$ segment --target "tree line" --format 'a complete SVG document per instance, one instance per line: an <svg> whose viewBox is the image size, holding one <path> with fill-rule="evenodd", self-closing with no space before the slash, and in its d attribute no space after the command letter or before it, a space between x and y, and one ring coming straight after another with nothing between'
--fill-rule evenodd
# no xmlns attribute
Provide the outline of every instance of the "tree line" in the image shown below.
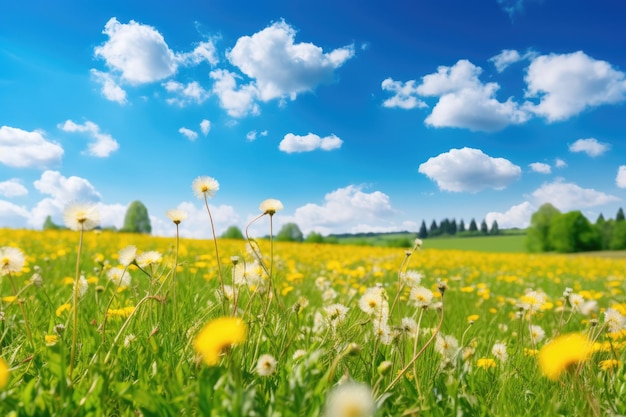
<svg viewBox="0 0 626 417"><path fill-rule="evenodd" d="M467 227L462 219L457 223L455 219L450 220L445 218L438 224L435 219L431 222L430 227L426 227L426 223L423 219L417 236L422 239L431 237L446 236L454 236L465 237L487 235L497 235L501 233L497 222L495 219L489 227L485 219L481 220L480 228L473 217Z"/></svg>
<svg viewBox="0 0 626 417"><path fill-rule="evenodd" d="M591 223L580 211L561 212L551 204L545 203L532 216L526 239L527 250L531 252L554 252L567 253L587 251L612 250L626 250L626 222L623 210L620 206L615 218L606 220L601 213L595 223Z"/></svg>

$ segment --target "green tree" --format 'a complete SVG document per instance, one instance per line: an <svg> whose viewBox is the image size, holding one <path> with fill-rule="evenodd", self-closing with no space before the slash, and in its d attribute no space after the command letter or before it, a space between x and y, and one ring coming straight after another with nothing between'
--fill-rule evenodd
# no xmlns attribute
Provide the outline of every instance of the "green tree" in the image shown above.
<svg viewBox="0 0 626 417"><path fill-rule="evenodd" d="M428 236L428 230L427 228L424 220L423 219L418 233L418 237L422 239L427 238Z"/></svg>
<svg viewBox="0 0 626 417"><path fill-rule="evenodd" d="M53 222L50 215L48 215L45 220L43 224L43 230L57 230L61 229L61 227Z"/></svg>
<svg viewBox="0 0 626 417"><path fill-rule="evenodd" d="M609 249L614 250L622 250L626 249L626 221L622 221L618 222L615 222L610 240Z"/></svg>
<svg viewBox="0 0 626 417"><path fill-rule="evenodd" d="M139 201L133 201L128 208L125 216L123 228L120 230L123 232L151 234L151 224L147 209L144 204Z"/></svg>
<svg viewBox="0 0 626 417"><path fill-rule="evenodd" d="M304 242L309 243L322 243L324 242L324 238L320 233L312 231L307 235L305 240L304 241Z"/></svg>
<svg viewBox="0 0 626 417"><path fill-rule="evenodd" d="M432 237L437 236L441 233L436 221L437 220L433 220L431 223L429 231L429 236Z"/></svg>
<svg viewBox="0 0 626 417"><path fill-rule="evenodd" d="M615 220L616 222L620 222L625 221L625 216L622 208L620 207L617 212Z"/></svg>
<svg viewBox="0 0 626 417"><path fill-rule="evenodd" d="M499 232L499 227L497 222L495 219L492 223L489 233L489 234L494 235L498 235L500 231Z"/></svg>
<svg viewBox="0 0 626 417"><path fill-rule="evenodd" d="M470 223L468 231L471 232L477 232L478 230L477 224L475 220L472 218Z"/></svg>
<svg viewBox="0 0 626 417"><path fill-rule="evenodd" d="M487 235L489 233L489 229L487 223L485 219L484 218L481 222L480 230L483 235Z"/></svg>
<svg viewBox="0 0 626 417"><path fill-rule="evenodd" d="M226 239L230 239L243 240L244 238L242 231L236 226L232 225L234 226L229 226L226 230L220 237Z"/></svg>
<svg viewBox="0 0 626 417"><path fill-rule="evenodd" d="M303 234L297 224L293 223L286 223L281 229L276 236L276 241L303 242Z"/></svg>
<svg viewBox="0 0 626 417"><path fill-rule="evenodd" d="M594 228L587 218L579 211L572 211L562 214L555 214L552 218L549 230L549 238L550 244L555 251L563 253L567 253L594 250L599 248L599 236L596 228Z"/></svg>
<svg viewBox="0 0 626 417"><path fill-rule="evenodd" d="M458 228L458 233L462 233L466 231L466 229L465 224L463 219L461 219Z"/></svg>
<svg viewBox="0 0 626 417"><path fill-rule="evenodd" d="M552 218L556 215L560 214L559 210L549 203L545 203L532 215L530 227L529 226L526 241L526 247L531 252L545 252L553 250L553 248L550 243L549 234Z"/></svg>

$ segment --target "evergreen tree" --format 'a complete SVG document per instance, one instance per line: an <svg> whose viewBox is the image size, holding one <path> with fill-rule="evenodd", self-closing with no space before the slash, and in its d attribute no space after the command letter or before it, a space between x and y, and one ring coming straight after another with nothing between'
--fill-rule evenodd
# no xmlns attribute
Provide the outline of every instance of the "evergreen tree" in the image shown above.
<svg viewBox="0 0 626 417"><path fill-rule="evenodd" d="M489 232L489 234L494 235L498 235L499 233L499 228L498 224L496 220L494 220L491 226L491 228Z"/></svg>
<svg viewBox="0 0 626 417"><path fill-rule="evenodd" d="M48 215L45 220L43 224L43 230L59 230L61 227L53 222L50 215Z"/></svg>
<svg viewBox="0 0 626 417"><path fill-rule="evenodd" d="M474 219L472 217L469 227L469 232L477 232L478 230L477 224L476 223Z"/></svg>
<svg viewBox="0 0 626 417"><path fill-rule="evenodd" d="M144 204L139 201L133 201L128 208L125 216L123 228L120 230L123 232L151 234L151 224L147 209Z"/></svg>
<svg viewBox="0 0 626 417"><path fill-rule="evenodd" d="M433 220L430 226L429 232L429 236L432 237L436 236L440 234L440 230L435 220Z"/></svg>
<svg viewBox="0 0 626 417"><path fill-rule="evenodd" d="M596 221L596 225L599 225L605 223L606 220L605 219L602 213L601 212Z"/></svg>
<svg viewBox="0 0 626 417"><path fill-rule="evenodd" d="M625 220L625 216L622 208L620 207L616 215L615 221L618 222L624 221Z"/></svg>
<svg viewBox="0 0 626 417"><path fill-rule="evenodd" d="M458 232L461 233L466 231L465 224L463 220L464 219L461 219L458 228Z"/></svg>
<svg viewBox="0 0 626 417"><path fill-rule="evenodd" d="M489 233L489 229L487 223L485 219L483 219L481 223L481 225L480 230L482 234L486 235Z"/></svg>
<svg viewBox="0 0 626 417"><path fill-rule="evenodd" d="M455 219L452 219L451 223L450 221L449 234L452 235L456 235L458 229L457 224Z"/></svg>
<svg viewBox="0 0 626 417"><path fill-rule="evenodd" d="M426 226L425 221L423 220L420 227L418 234L418 237L421 239L427 238L428 236L428 230Z"/></svg>
<svg viewBox="0 0 626 417"><path fill-rule="evenodd" d="M442 234L450 234L450 223L448 219L446 218L442 220L439 227L441 235Z"/></svg>

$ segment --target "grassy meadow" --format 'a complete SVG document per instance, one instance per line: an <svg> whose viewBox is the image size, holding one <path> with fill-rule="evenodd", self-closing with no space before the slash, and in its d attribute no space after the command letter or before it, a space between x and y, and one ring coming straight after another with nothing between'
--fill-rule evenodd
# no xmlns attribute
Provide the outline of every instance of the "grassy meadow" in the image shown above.
<svg viewBox="0 0 626 417"><path fill-rule="evenodd" d="M26 257L19 271L3 268L0 286L0 413L15 416L402 416L591 416L626 414L626 259L588 256L532 255L518 252L520 236L456 239L470 246L438 250L439 239L426 240L423 246L406 249L362 246L294 243L232 240L202 241L96 231L32 231L0 229L0 266L7 265L17 247Z"/></svg>

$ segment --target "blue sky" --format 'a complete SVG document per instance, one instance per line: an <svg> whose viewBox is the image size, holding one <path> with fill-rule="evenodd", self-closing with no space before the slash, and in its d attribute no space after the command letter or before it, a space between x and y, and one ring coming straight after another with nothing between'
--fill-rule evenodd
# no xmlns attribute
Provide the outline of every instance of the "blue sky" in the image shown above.
<svg viewBox="0 0 626 417"><path fill-rule="evenodd" d="M497 220L501 228L528 226L531 214L546 201L564 211L580 210L593 221L600 213L613 218L626 197L626 30L626 6L623 1L487 0L315 1L180 1L174 2L114 1L26 1L3 4L0 16L0 227L40 229L47 214L60 224L64 207L73 200L98 202L104 226L121 226L128 203L140 199L149 210L155 235L171 235L175 232L164 211L178 206L190 213L180 230L187 237L210 237L208 216L190 188L196 176L207 175L218 179L221 188L210 202L218 234L233 224L243 228L266 198L279 198L286 208L275 217L278 224L295 221L303 231L327 233L417 230L422 220ZM266 233L264 224L256 232Z"/></svg>

